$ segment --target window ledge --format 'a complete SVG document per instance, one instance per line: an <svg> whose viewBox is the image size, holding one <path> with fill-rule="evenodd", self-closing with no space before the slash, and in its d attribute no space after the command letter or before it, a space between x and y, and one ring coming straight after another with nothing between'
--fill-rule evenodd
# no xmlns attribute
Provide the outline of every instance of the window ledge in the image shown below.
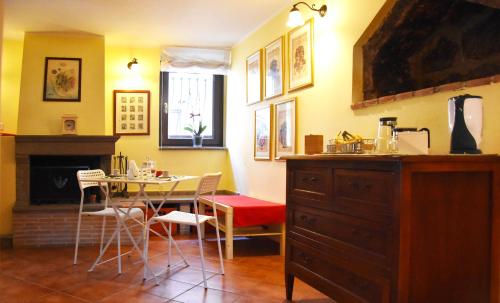
<svg viewBox="0 0 500 303"><path fill-rule="evenodd" d="M207 146L198 147L186 146L163 146L158 148L161 150L227 150L227 147Z"/></svg>

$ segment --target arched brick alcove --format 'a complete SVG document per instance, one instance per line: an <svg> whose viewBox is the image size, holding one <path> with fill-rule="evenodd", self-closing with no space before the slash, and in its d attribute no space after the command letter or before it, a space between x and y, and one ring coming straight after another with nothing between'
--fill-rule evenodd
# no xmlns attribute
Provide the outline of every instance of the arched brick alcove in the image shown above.
<svg viewBox="0 0 500 303"><path fill-rule="evenodd" d="M353 94L355 104L365 100L372 103L400 98L469 86L483 85L498 81L500 70L500 0L388 0L355 45L354 54L354 77Z"/></svg>

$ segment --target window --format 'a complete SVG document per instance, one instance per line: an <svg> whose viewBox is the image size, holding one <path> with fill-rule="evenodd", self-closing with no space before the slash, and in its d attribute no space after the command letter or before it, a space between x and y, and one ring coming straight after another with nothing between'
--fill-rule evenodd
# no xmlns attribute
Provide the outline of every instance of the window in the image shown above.
<svg viewBox="0 0 500 303"><path fill-rule="evenodd" d="M173 72L161 72L160 79L160 147L171 146L192 146L192 134L184 128L190 126L198 129L200 122L207 127L202 134L203 138L203 146L223 146L223 104L224 76L220 75L187 73Z"/></svg>

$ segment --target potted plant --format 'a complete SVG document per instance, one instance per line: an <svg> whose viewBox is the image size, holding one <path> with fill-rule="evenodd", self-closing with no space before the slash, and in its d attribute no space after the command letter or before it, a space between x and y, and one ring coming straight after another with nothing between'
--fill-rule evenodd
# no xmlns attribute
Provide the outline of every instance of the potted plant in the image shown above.
<svg viewBox="0 0 500 303"><path fill-rule="evenodd" d="M202 145L203 138L201 135L206 128L207 126L202 124L201 119L197 128L194 127L194 125L188 126L184 128L186 130L192 133L193 145L193 147L201 147Z"/></svg>

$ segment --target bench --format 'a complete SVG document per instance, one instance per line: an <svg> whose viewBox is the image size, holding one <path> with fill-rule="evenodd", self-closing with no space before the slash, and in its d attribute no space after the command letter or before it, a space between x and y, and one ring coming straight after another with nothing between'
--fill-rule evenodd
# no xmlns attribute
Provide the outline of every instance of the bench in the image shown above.
<svg viewBox="0 0 500 303"><path fill-rule="evenodd" d="M219 229L225 233L225 245L226 259L233 259L233 238L236 236L279 236L280 242L280 255L284 256L285 248L285 214L286 206L282 204L261 200L242 195L215 195L215 202L218 215ZM206 196L199 199L199 214L205 214L205 206L212 208L212 196ZM209 224L215 226L215 222L210 220ZM200 230L204 239L204 228ZM224 216L218 214L223 212Z"/></svg>

